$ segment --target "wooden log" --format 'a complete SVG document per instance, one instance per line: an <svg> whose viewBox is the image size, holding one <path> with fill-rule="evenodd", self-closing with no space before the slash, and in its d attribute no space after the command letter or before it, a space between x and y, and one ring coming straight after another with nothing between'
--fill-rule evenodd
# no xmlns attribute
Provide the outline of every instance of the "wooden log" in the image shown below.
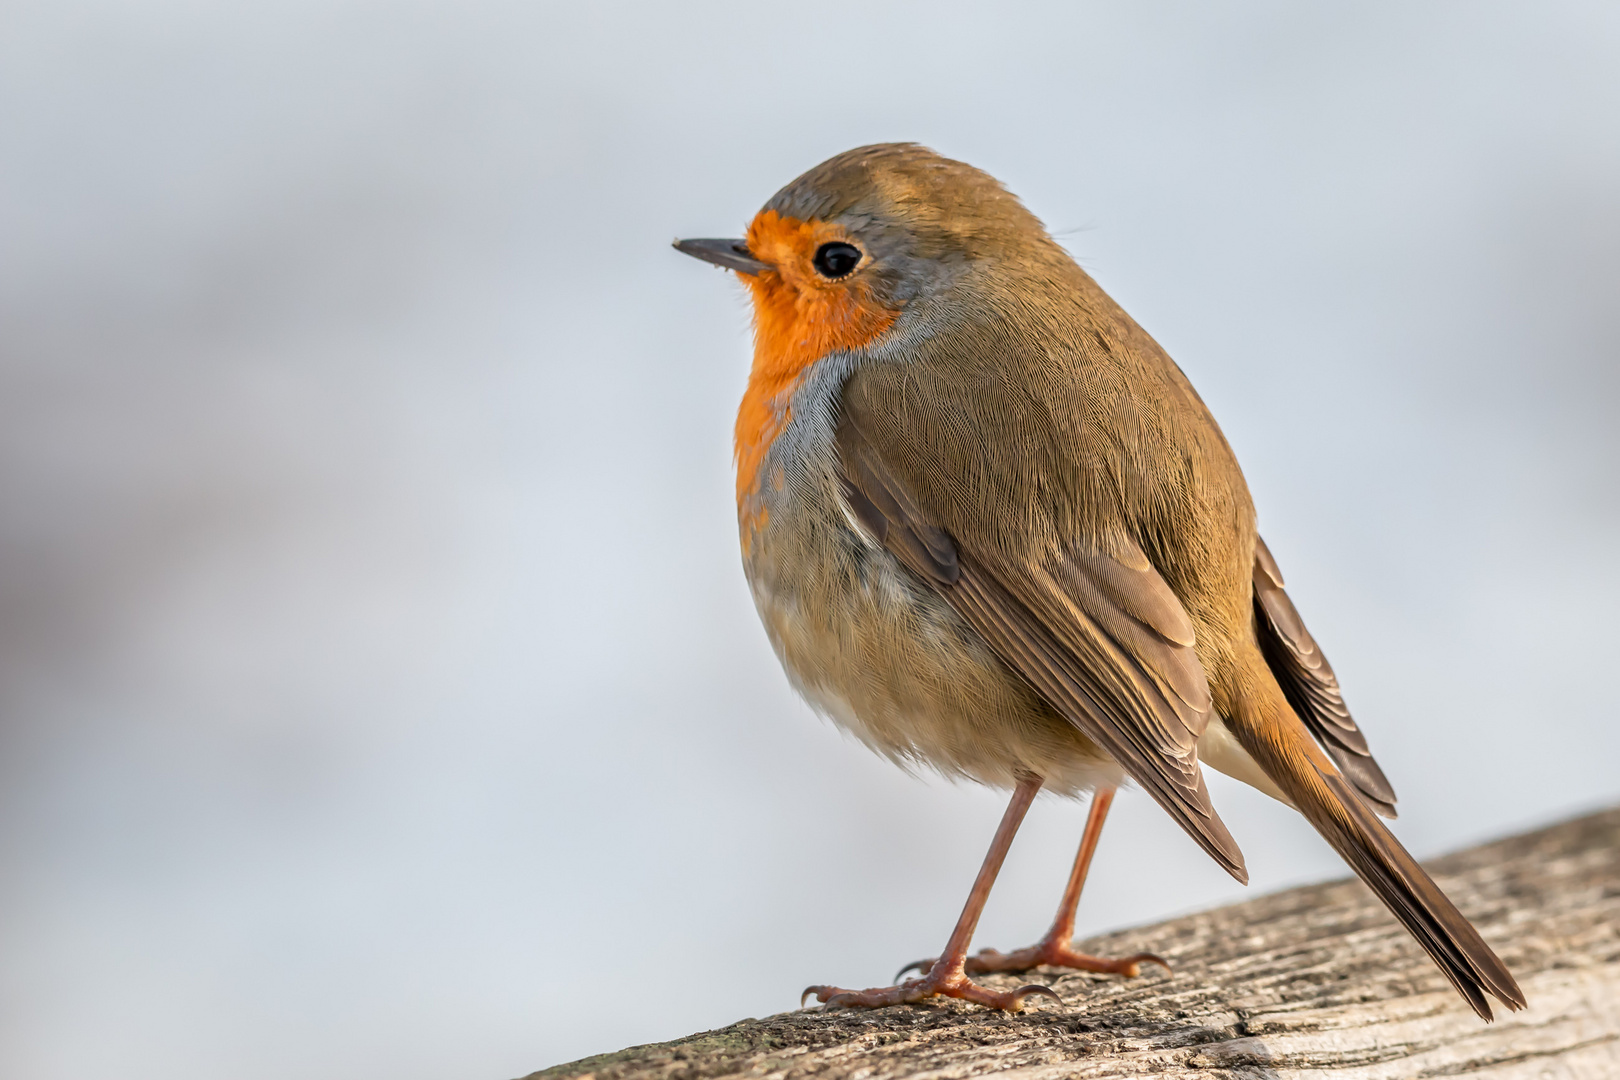
<svg viewBox="0 0 1620 1080"><path fill-rule="evenodd" d="M1467 1008L1432 963L1363 885L1355 879L1299 888L1151 926L1112 933L1083 943L1083 950L1106 956L1153 950L1172 962L1173 976L1151 966L1136 980L1043 969L1025 978L989 977L996 986L1045 981L1064 996L1064 1007L1039 1000L1023 1014L1002 1014L948 1000L871 1011L813 1008L739 1023L674 1041L626 1049L535 1072L525 1080L707 1080L715 1078L854 1080L963 1077L992 1072L1033 1080L1134 1077L1290 1077L1327 1071L1340 1080L1389 1080L1464 1074L1501 1080L1606 1080L1620 1077L1620 814L1617 808L1436 860L1428 869L1518 976L1530 1008L1484 1024Z"/></svg>

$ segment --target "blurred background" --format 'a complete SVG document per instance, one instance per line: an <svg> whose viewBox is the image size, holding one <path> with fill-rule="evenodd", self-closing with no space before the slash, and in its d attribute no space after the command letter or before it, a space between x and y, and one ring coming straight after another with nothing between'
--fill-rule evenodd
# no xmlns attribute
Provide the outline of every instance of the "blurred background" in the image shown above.
<svg viewBox="0 0 1620 1080"><path fill-rule="evenodd" d="M1620 798L1613 685L1620 581L1620 9L1609 3L886 5L122 2L7 3L0 52L0 1074L11 1077L486 1078L790 1008L807 982L873 985L944 942L1000 813L1002 795L898 772L815 718L786 686L739 573L728 432L750 356L745 302L734 280L668 250L675 235L734 235L777 187L830 154L870 141L916 139L1001 176L1185 368L1221 421L1250 477L1270 545L1402 800L1397 832L1422 857L1535 826ZM1236 887L1139 792L1119 800L1080 912L1083 935L1345 872L1293 814L1217 776L1215 798L1248 856L1254 888ZM1082 825L1084 805L1044 800L1031 814L980 929L979 943L1012 948L1045 930Z"/></svg>

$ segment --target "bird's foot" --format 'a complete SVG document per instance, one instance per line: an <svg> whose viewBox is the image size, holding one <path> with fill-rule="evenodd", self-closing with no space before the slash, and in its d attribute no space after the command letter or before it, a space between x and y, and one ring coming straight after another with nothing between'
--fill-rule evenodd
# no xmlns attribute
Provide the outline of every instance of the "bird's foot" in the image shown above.
<svg viewBox="0 0 1620 1080"><path fill-rule="evenodd" d="M1141 953L1118 959L1103 958L1077 952L1066 941L1048 938L1036 945L1007 953L987 948L965 959L964 973L968 975L1008 972L1023 972L1042 966L1061 967L1097 973L1119 974L1129 977L1138 976L1142 963L1156 963L1169 972L1171 968L1164 959L1152 953ZM896 977L912 970L927 970L935 963L931 959L913 963L901 969Z"/></svg>
<svg viewBox="0 0 1620 1080"><path fill-rule="evenodd" d="M934 996L954 997L1010 1012L1020 1012L1029 996L1046 996L1062 1005L1062 999L1049 987L1031 984L1003 993L970 982L959 966L953 970L934 963L925 974L891 987L854 991L833 986L817 985L808 987L801 996L801 1003L812 994L821 1002L836 1007L876 1008L891 1005L918 1002Z"/></svg>

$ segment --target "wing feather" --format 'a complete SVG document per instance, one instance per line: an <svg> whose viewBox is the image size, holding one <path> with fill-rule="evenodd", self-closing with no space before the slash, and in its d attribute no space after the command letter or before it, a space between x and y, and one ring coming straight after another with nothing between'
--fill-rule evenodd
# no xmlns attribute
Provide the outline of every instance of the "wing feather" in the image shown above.
<svg viewBox="0 0 1620 1080"><path fill-rule="evenodd" d="M1335 674L1283 588L1282 574L1265 543L1257 537L1253 576L1256 625L1263 654L1294 711L1366 801L1384 817L1395 818L1396 795L1345 704Z"/></svg>
<svg viewBox="0 0 1620 1080"><path fill-rule="evenodd" d="M846 407L836 433L844 486L855 514L905 566L935 588L1050 705L1112 756L1205 850L1240 881L1248 880L1241 852L1213 808L1197 757L1197 742L1211 710L1207 680L1193 649L1193 626L1172 592L1134 543L1116 544L1120 555L1071 547L1051 551L1043 561L1021 563L992 550L966 550L961 541L936 525L885 458L876 434Z"/></svg>

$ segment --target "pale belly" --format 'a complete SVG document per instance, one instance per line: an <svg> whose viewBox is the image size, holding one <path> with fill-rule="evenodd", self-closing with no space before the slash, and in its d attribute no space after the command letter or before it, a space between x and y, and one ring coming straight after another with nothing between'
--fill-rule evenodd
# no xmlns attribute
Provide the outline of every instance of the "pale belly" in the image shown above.
<svg viewBox="0 0 1620 1080"><path fill-rule="evenodd" d="M975 630L935 592L912 576L891 555L839 519L806 522L802 514L777 513L748 540L745 564L755 601L770 639L793 685L815 708L875 750L906 767L924 765L951 777L964 777L997 787L1011 787L1022 774L1041 775L1049 790L1070 795L1123 781L1122 770L993 654Z"/></svg>

